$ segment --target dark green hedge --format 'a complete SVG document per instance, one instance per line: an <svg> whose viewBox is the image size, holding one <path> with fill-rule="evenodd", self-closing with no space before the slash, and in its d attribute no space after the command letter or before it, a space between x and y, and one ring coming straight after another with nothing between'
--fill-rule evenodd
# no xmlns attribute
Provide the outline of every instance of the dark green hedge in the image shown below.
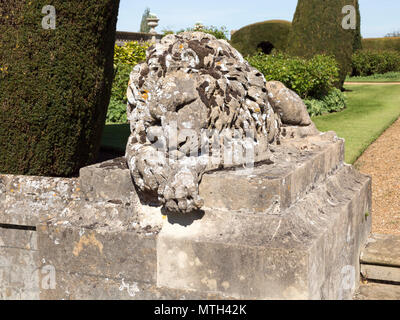
<svg viewBox="0 0 400 320"><path fill-rule="evenodd" d="M356 3L357 22L357 26L354 34L353 51L354 52L362 49L362 44L361 25L361 15L358 1L355 1Z"/></svg>
<svg viewBox="0 0 400 320"><path fill-rule="evenodd" d="M291 29L291 24L289 21L279 20L273 20L269 21L261 22L246 26L235 32L231 38L231 45L235 47L244 56L256 54L258 45L264 41L268 41L278 50L283 51L286 49L289 33Z"/></svg>
<svg viewBox="0 0 400 320"><path fill-rule="evenodd" d="M353 54L352 61L352 76L369 76L377 74L383 74L391 72L400 72L400 52L394 51L383 51L363 50L359 50Z"/></svg>
<svg viewBox="0 0 400 320"><path fill-rule="evenodd" d="M394 50L400 52L400 37L388 37L386 38L371 38L363 39L362 42L363 49L370 50Z"/></svg>
<svg viewBox="0 0 400 320"><path fill-rule="evenodd" d="M287 52L292 55L309 58L316 54L324 54L334 56L338 62L340 67L340 79L338 86L342 86L347 75L351 70L351 59L353 52L353 47L355 44L355 36L358 30L346 30L342 28L342 21L344 17L342 13L342 8L346 5L356 5L357 0L299 0L292 25L292 30L289 39Z"/></svg>
<svg viewBox="0 0 400 320"><path fill-rule="evenodd" d="M69 176L75 173L82 167L94 161L98 152L110 96L113 73L113 59L116 23L118 14L119 0L31 0L0 0L0 69L0 111L0 173L58 176ZM47 5L53 5L57 11L56 30L43 30L42 25L42 8Z"/></svg>

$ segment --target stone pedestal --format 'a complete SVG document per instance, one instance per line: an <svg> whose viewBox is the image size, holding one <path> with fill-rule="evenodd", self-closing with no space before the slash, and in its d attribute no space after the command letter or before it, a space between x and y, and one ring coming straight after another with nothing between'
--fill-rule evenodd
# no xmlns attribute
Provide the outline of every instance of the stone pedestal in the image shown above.
<svg viewBox="0 0 400 320"><path fill-rule="evenodd" d="M36 226L36 230L20 230L33 242L28 249L17 246L14 253L4 251L7 244L0 240L0 257L3 279L0 283L0 297L9 297L54 299L350 299L357 288L360 274L359 255L367 240L371 226L371 187L370 178L359 173L343 162L344 142L331 132L303 139L284 140L280 146L276 146L270 161L255 167L251 172L240 169L207 172L200 185L200 195L206 200L203 210L189 215L163 214L162 209L138 196L123 158L81 169L80 179L58 179L27 177L0 176L0 225ZM20 283L3 280L16 272L25 275L34 267L37 272L32 280ZM26 264L14 269L17 257L23 254ZM0 228L0 239L6 237L6 232L16 232Z"/></svg>

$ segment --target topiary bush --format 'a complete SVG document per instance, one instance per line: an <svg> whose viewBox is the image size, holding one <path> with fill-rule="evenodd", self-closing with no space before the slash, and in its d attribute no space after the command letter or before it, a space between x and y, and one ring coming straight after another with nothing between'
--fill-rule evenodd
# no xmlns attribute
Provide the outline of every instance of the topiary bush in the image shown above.
<svg viewBox="0 0 400 320"><path fill-rule="evenodd" d="M0 88L0 173L16 174L56 176L69 176L77 172L80 168L93 162L97 156L111 92L113 73L113 59L116 27L119 5L119 0L82 0L78 1L66 0L54 0L50 1L56 10L56 29L43 29L42 21L46 14L42 14L42 8L49 4L48 0L27 1L23 0L2 0L0 4L0 67L6 70L1 77Z"/></svg>
<svg viewBox="0 0 400 320"><path fill-rule="evenodd" d="M395 72L400 71L400 53L395 51L382 51L364 50L360 50L353 54L352 61L352 76L368 76L376 74L382 74L390 72Z"/></svg>
<svg viewBox="0 0 400 320"><path fill-rule="evenodd" d="M339 71L335 58L321 55L317 55L310 59L304 59L296 57L291 57L282 53L275 53L271 55L267 55L260 53L248 58L250 64L264 74L267 81L275 80L282 82L285 86L294 91L303 99L313 97L318 98L327 94L338 80Z"/></svg>
<svg viewBox="0 0 400 320"><path fill-rule="evenodd" d="M234 46L243 56L254 55L261 48L263 43L270 43L272 47L280 51L285 51L288 42L288 38L291 28L291 22L282 20L270 20L249 25L240 29L233 34L231 38L231 45Z"/></svg>
<svg viewBox="0 0 400 320"><path fill-rule="evenodd" d="M358 1L354 1L356 2L356 10L357 20L356 29L354 33L353 48L353 52L360 50L364 47L362 45L361 26L361 15Z"/></svg>
<svg viewBox="0 0 400 320"><path fill-rule="evenodd" d="M342 13L343 7L347 5L357 5L357 0L330 0L328 5L327 1L315 0L299 0L292 24L292 30L289 37L288 48L287 52L291 55L310 58L316 54L324 54L334 56L338 62L340 68L339 81L336 86L341 89L347 75L351 70L351 59L353 52L353 47L355 44L355 35L357 31L351 29L347 30L342 27L342 21L345 16Z"/></svg>

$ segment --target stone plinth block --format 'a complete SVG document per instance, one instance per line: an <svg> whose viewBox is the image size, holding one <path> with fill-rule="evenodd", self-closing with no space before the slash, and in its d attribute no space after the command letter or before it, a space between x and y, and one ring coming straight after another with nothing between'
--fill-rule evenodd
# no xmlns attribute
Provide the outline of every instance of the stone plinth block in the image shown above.
<svg viewBox="0 0 400 320"><path fill-rule="evenodd" d="M237 298L258 299L345 299L351 298L357 286L359 277L359 261L360 249L366 241L371 225L371 218L365 213L370 212L370 179L357 173L349 166L345 165L302 199L277 215L263 215L217 211L207 211L202 219L194 221L191 225L185 226L176 223L164 225L157 242L158 268L157 284L162 287L217 293ZM241 184L240 177L236 183Z"/></svg>
<svg viewBox="0 0 400 320"><path fill-rule="evenodd" d="M338 168L343 162L343 155L344 141L340 139L332 141L327 134L313 138L299 146L293 145L285 145L285 148L276 148L268 164L256 165L252 170L240 170L218 171L204 175L200 187L200 194L204 200L205 207L217 209L274 214L279 214L303 197L312 188L325 179L330 173ZM299 153L298 148L303 148Z"/></svg>
<svg viewBox="0 0 400 320"><path fill-rule="evenodd" d="M108 161L98 164L82 168L80 171L80 183L82 188L82 192L90 199L100 199L124 203L130 203L131 193L135 193L135 188L132 181L125 158L118 158L113 160Z"/></svg>

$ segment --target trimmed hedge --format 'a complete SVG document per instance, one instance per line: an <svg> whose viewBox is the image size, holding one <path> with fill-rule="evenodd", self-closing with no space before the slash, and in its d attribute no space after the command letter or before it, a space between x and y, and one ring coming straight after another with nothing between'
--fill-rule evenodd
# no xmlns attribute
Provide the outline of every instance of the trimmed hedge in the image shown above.
<svg viewBox="0 0 400 320"><path fill-rule="evenodd" d="M309 58L316 54L320 54L333 55L339 63L340 69L340 80L337 84L338 87L342 87L347 75L351 70L351 59L357 30L346 30L342 28L342 21L344 17L342 13L342 8L346 5L352 4L356 5L357 0L330 0L328 5L327 1L315 0L299 0L292 24L292 30L289 39L287 52L292 55Z"/></svg>
<svg viewBox="0 0 400 320"><path fill-rule="evenodd" d="M291 28L291 22L282 20L270 20L249 25L244 27L237 31L232 35L230 43L234 47L244 56L251 55L257 53L258 47L262 42L270 42L274 48L280 51L285 51L287 46L288 38Z"/></svg>
<svg viewBox="0 0 400 320"><path fill-rule="evenodd" d="M394 51L380 51L364 50L360 50L353 54L352 61L352 76L368 76L376 74L384 74L390 72L395 72L400 71L400 52Z"/></svg>
<svg viewBox="0 0 400 320"><path fill-rule="evenodd" d="M310 59L305 59L289 56L281 53L277 53L270 55L260 53L247 59L250 64L264 74L267 81L275 80L282 82L285 86L294 91L302 98L319 98L326 95L334 88L334 84L338 81L339 71L336 60L332 57L317 55Z"/></svg>
<svg viewBox="0 0 400 320"><path fill-rule="evenodd" d="M400 52L400 37L388 37L386 38L371 38L363 39L362 42L363 49L372 50L392 50Z"/></svg>
<svg viewBox="0 0 400 320"><path fill-rule="evenodd" d="M56 30L46 30L42 28L42 8L49 4L48 0L27 1L23 0L0 1L0 68L8 70L1 73L0 88L0 173L57 176L70 176L78 172L80 168L91 163L97 158L108 105L110 98L113 73L113 59L116 27L119 5L119 0L82 0L78 1L66 0L53 0L49 2L56 8Z"/></svg>

